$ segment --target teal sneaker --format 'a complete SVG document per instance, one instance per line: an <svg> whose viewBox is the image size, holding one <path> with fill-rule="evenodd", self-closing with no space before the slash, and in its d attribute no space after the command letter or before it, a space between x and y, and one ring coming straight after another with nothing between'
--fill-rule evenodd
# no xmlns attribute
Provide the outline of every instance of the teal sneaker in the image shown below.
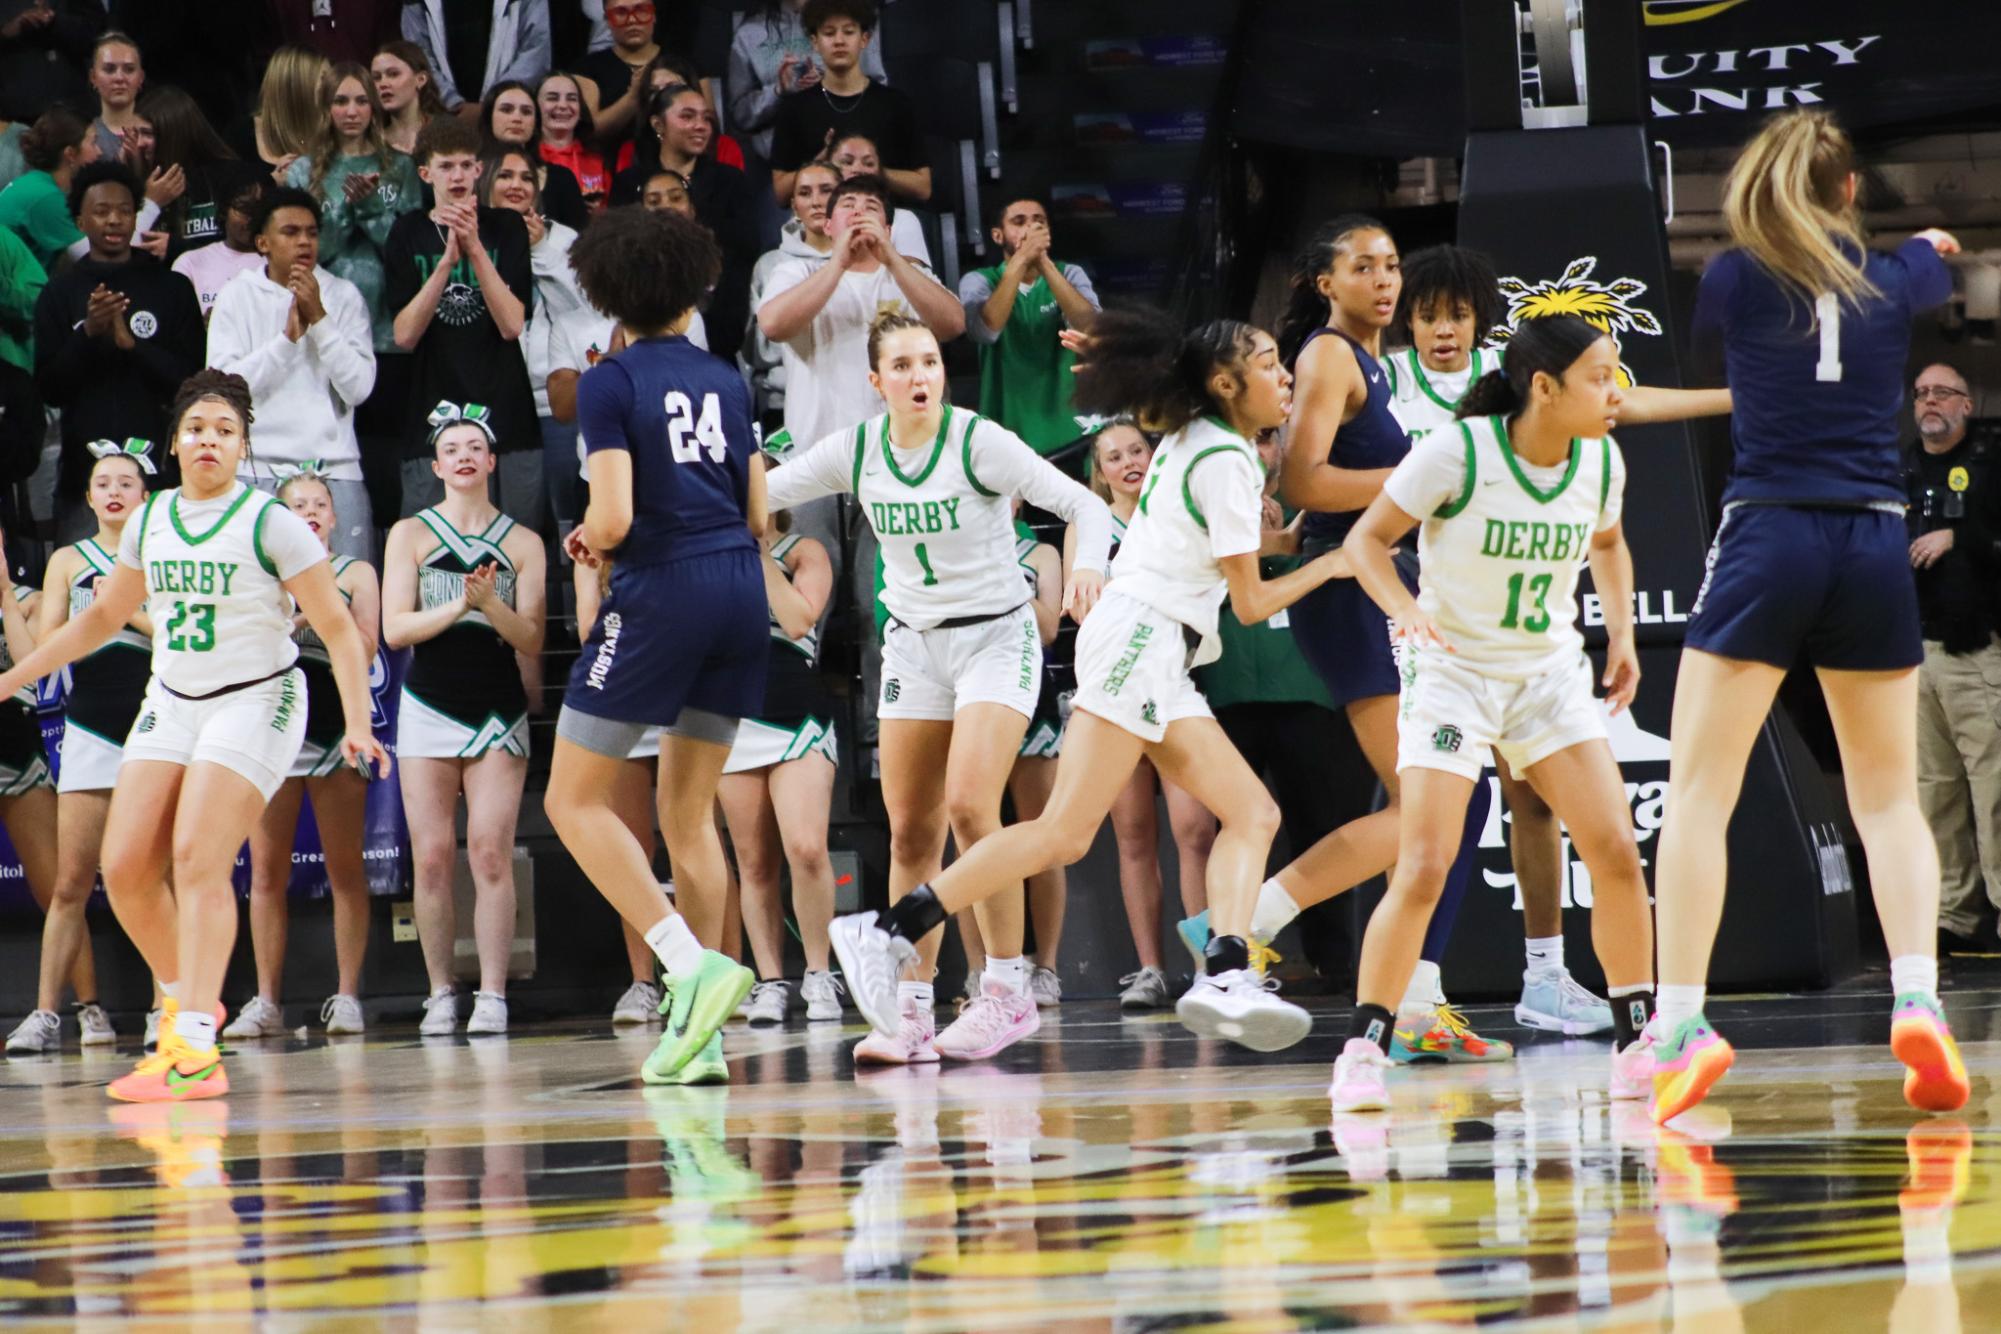
<svg viewBox="0 0 2001 1334"><path fill-rule="evenodd" d="M642 1070L642 1078L646 1083L682 1086L728 1084L729 1075L720 1037L718 1033L713 1035L698 1053L672 1073L657 1078L648 1070Z"/></svg>
<svg viewBox="0 0 2001 1334"><path fill-rule="evenodd" d="M667 1021L658 1044L642 1067L642 1078L649 1083L662 1084L705 1049L750 990L756 980L753 972L715 951L704 950L700 964L687 974L667 976L662 1011Z"/></svg>
<svg viewBox="0 0 2001 1334"><path fill-rule="evenodd" d="M1177 932L1191 958L1196 976L1202 976L1206 970L1206 950L1210 937L1209 913L1206 909L1195 916L1184 919L1177 924Z"/></svg>

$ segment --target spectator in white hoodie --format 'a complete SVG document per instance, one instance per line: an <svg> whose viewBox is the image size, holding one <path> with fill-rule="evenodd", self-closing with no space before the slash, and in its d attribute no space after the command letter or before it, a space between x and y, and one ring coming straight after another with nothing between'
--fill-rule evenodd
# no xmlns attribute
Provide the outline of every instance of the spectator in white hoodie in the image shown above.
<svg viewBox="0 0 2001 1334"><path fill-rule="evenodd" d="M224 286L211 313L208 334L208 363L245 377L259 412L254 457L246 450L243 478L274 494L280 481L273 465L319 461L341 521L329 544L335 553L373 562L373 523L354 426L354 409L374 388L375 362L369 312L357 287L317 266L319 221L318 202L302 189L278 188L265 192L255 215L254 236L266 266L244 272Z"/></svg>

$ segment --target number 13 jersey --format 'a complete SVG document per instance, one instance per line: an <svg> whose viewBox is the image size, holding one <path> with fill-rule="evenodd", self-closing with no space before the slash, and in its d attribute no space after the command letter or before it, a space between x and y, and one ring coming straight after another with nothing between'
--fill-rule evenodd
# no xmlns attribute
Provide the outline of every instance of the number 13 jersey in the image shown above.
<svg viewBox="0 0 2001 1334"><path fill-rule="evenodd" d="M1621 515L1625 472L1621 453L1611 438L1573 440L1567 463L1542 469L1520 460L1509 442L1505 418L1467 419L1420 436L1385 485L1384 492L1404 512L1419 517L1420 607L1434 618L1462 664L1488 677L1529 680L1579 657L1584 641L1577 625L1576 587L1593 535L1617 524Z"/></svg>
<svg viewBox="0 0 2001 1334"><path fill-rule="evenodd" d="M178 488L155 493L122 536L117 560L145 575L153 627L152 666L153 676L178 695L194 697L269 678L293 665L298 653L291 616L292 601L281 585L329 555L305 523L271 496L240 483L233 490L211 500L189 501Z"/></svg>

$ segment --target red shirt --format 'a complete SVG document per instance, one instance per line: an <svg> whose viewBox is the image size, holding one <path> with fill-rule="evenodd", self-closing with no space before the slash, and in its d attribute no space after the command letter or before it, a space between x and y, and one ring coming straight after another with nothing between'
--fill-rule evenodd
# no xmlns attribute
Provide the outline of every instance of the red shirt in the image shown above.
<svg viewBox="0 0 2001 1334"><path fill-rule="evenodd" d="M720 163L735 167L740 170L747 170L744 155L738 142L728 135L720 135L714 141L714 157ZM635 142L629 139L621 147L616 159L616 170L621 172L631 167L635 157Z"/></svg>
<svg viewBox="0 0 2001 1334"><path fill-rule="evenodd" d="M544 162L568 168L575 177L586 204L592 213L603 211L609 194L610 176L602 156L586 147L579 141L573 140L567 147L558 148L544 141L539 148Z"/></svg>

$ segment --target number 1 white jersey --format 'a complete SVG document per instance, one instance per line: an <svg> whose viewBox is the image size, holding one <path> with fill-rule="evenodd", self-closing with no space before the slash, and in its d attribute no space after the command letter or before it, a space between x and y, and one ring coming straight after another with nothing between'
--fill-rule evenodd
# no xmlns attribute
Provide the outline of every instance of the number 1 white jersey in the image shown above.
<svg viewBox="0 0 2001 1334"><path fill-rule="evenodd" d="M1421 436L1385 485L1384 493L1408 514L1419 516L1420 606L1437 622L1459 662L1495 679L1530 679L1580 656L1584 643L1577 621L1576 588L1593 536L1620 521L1625 473L1621 453L1611 437L1573 441L1567 464L1545 469L1525 464L1512 450L1503 417L1471 418Z"/></svg>
<svg viewBox="0 0 2001 1334"><path fill-rule="evenodd" d="M178 694L195 697L268 678L291 666L298 656L291 617L292 601L281 583L329 556L304 522L268 494L239 483L235 491L210 501L187 502L178 488L155 493L123 534L118 562L144 573L153 625L152 668L154 677Z"/></svg>
<svg viewBox="0 0 2001 1334"><path fill-rule="evenodd" d="M769 475L766 503L774 512L835 491L853 492L880 544L884 572L883 605L901 623L921 631L958 617L1000 615L1027 601L1015 553L1012 501L1016 496L1080 525L1075 568L1104 570L1111 537L1110 511L1092 492L1062 474L1010 431L972 412L946 406L935 438L916 452L891 447L887 414L825 438Z"/></svg>

